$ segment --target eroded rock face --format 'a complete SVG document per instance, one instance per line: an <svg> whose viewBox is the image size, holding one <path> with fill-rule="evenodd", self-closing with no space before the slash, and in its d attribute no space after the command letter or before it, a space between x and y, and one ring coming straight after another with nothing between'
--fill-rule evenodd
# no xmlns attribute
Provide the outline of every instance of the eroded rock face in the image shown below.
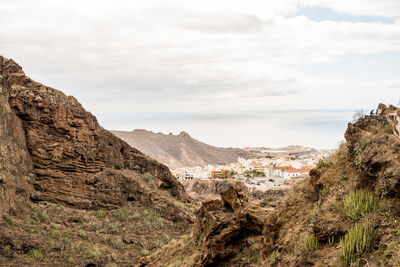
<svg viewBox="0 0 400 267"><path fill-rule="evenodd" d="M9 92L9 87L4 74L0 72L0 213L6 212L15 205L19 201L24 201L28 199L30 188L29 181L33 176L31 159L27 149L24 132L19 118L15 116L10 107L8 102ZM0 56L0 65L3 65L3 60Z"/></svg>
<svg viewBox="0 0 400 267"><path fill-rule="evenodd" d="M400 110L392 105L388 107L383 104L379 104L376 115L361 117L357 122L349 124L345 134L347 145L351 153L351 159L359 171L359 184L363 186L367 185L379 195L390 197L400 197L400 170L399 166L400 158L400 143L399 132Z"/></svg>
<svg viewBox="0 0 400 267"><path fill-rule="evenodd" d="M196 219L193 233L196 241L201 242L203 254L197 263L200 266L215 266L224 265L229 266L229 259L233 257L237 254L244 248L249 246L249 239L261 235L263 228L263 222L268 212L248 202L239 186L232 186L220 193L222 200L211 200L203 202L202 206L196 213Z"/></svg>
<svg viewBox="0 0 400 267"><path fill-rule="evenodd" d="M31 80L14 61L2 58L0 68L0 73L4 87L8 88L8 95L2 95L2 102L9 102L10 108L10 118L20 125L20 132L9 135L22 140L26 140L26 146L32 158L34 177L32 181L33 189L30 196L34 200L41 200L64 203L82 208L89 208L101 206L110 207L122 205L128 201L151 201L155 194L144 189L141 185L141 174L148 172L153 175L156 190L161 190L180 200L186 201L188 197L183 188L171 174L168 168L143 154L101 127L94 116L85 110L74 97L65 95L59 91ZM27 163L28 160L19 159Z"/></svg>

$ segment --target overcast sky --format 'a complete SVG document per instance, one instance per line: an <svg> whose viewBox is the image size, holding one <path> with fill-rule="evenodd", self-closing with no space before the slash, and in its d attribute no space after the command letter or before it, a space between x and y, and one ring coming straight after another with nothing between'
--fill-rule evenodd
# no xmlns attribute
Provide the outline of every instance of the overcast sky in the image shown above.
<svg viewBox="0 0 400 267"><path fill-rule="evenodd" d="M253 0L204 0L200 1L182 0L155 1L123 0L78 0L0 0L0 53L17 61L32 78L78 98L88 110L96 114L115 112L221 112L290 109L354 109L362 107L375 107L380 102L398 104L400 96L400 0L296 0L263 1Z"/></svg>

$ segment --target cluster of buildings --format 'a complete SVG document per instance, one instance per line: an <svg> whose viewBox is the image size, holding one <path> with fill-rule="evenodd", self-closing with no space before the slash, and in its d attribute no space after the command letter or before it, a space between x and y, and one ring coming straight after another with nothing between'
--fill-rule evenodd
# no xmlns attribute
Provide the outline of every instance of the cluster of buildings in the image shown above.
<svg viewBox="0 0 400 267"><path fill-rule="evenodd" d="M210 165L203 167L183 168L172 170L172 172L179 180L204 179L227 178L241 178L245 179L248 178L249 173L263 174L263 178L268 178L272 179L277 178L281 178L285 180L304 175L307 175L311 169L315 167L318 161L325 156L318 154L312 154L310 155L303 155L299 156L285 155L272 158L263 158L247 159L239 158L237 163L222 166L216 165Z"/></svg>

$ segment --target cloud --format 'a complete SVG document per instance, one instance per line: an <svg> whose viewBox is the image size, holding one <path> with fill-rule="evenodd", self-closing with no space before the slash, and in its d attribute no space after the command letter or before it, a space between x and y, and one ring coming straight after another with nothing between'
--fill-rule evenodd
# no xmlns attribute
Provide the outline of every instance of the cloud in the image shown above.
<svg viewBox="0 0 400 267"><path fill-rule="evenodd" d="M355 4L343 1L311 1L293 0L271 1L167 1L84 1L13 1L5 0L0 7L0 24L7 25L0 33L0 52L18 61L32 78L76 96L91 110L97 112L118 111L211 110L258 109L266 106L275 108L336 106L334 102L340 102L343 108L374 101L378 94L368 94L361 99L353 93L349 93L350 100L342 101L340 96L350 90L361 92L361 85L373 91L383 87L390 87L387 79L378 78L365 65L366 85L356 78L336 76L334 71L328 75L309 70L304 66L316 64L322 68L350 55L389 53L400 51L400 24L365 23L328 21L313 21L302 15L287 18L287 14L296 14L302 6L325 6L352 15L396 16L397 1L363 1L364 6L357 8ZM327 91L331 98L325 101L320 99Z"/></svg>

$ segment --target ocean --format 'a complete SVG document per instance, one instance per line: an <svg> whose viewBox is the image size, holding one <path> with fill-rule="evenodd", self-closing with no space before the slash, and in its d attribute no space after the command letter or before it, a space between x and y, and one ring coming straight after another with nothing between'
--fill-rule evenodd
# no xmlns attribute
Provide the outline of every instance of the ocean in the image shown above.
<svg viewBox="0 0 400 267"><path fill-rule="evenodd" d="M103 127L110 130L121 130L130 131L136 129L144 129L167 134L171 132L175 134L185 131L194 138L211 145L223 147L249 147L260 146L277 148L289 145L301 145L321 149L333 149L344 139L344 134L348 123L352 121L355 110L267 110L265 111L233 112L219 113L182 113L178 112L170 113L101 113L95 114L98 120Z"/></svg>

